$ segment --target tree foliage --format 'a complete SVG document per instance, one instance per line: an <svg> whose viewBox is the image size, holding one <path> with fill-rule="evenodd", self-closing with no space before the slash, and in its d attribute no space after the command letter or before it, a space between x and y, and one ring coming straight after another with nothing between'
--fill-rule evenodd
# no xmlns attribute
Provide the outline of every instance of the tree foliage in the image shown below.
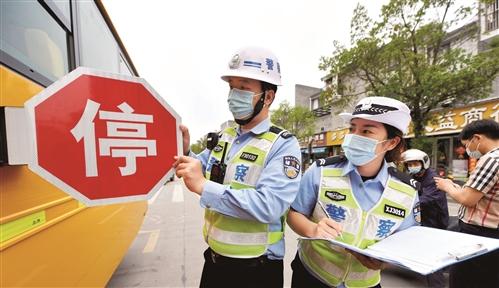
<svg viewBox="0 0 499 288"><path fill-rule="evenodd" d="M272 123L286 129L292 133L300 140L306 139L308 137L313 135L315 126L314 125L315 119L314 115L311 111L304 107L298 106L292 108L287 101L282 101L277 109L272 111L271 119Z"/></svg>
<svg viewBox="0 0 499 288"><path fill-rule="evenodd" d="M499 71L499 40L484 43L487 47L479 53L471 54L458 46L468 40L478 38L479 28L476 23L466 25L457 33L449 34L448 30L467 17L478 13L478 7L456 7L455 0L392 0L382 7L380 20L375 22L368 17L366 9L360 5L355 9L351 24L351 47L347 48L337 42L333 43L334 51L332 55L321 59L319 68L333 75L338 75L340 79L351 77L361 80L366 85L360 91L347 81L339 81L330 86L323 94L323 99L341 107L352 101L357 101L356 97L361 94L385 96L396 98L407 104L410 108L416 137L424 134L425 125L431 118L428 112L432 109L451 104L464 103L489 95L492 83ZM452 45L448 44L452 36Z"/></svg>
<svg viewBox="0 0 499 288"><path fill-rule="evenodd" d="M204 136L197 140L195 144L191 144L190 148L193 153L198 154L205 150L207 146L207 135L204 135Z"/></svg>

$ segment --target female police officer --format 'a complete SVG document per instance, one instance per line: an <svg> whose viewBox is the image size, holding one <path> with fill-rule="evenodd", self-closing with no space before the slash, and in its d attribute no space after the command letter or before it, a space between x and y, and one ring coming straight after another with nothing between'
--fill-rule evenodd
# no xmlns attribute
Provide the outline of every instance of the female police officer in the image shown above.
<svg viewBox="0 0 499 288"><path fill-rule="evenodd" d="M359 102L353 113L341 113L341 117L350 124L350 132L345 137L342 146L346 156L337 156L319 160L307 170L302 179L299 192L288 214L288 222L293 230L303 236L317 238L333 238L363 248L382 239L395 232L417 224L413 210L418 204L418 195L409 176L398 171L386 163L397 161L404 146L402 135L406 132L411 118L409 108L399 100L383 97L366 97ZM360 287L371 287L379 285L382 262L353 252L348 252L323 240L301 240L299 244L298 252L292 264L293 272L292 287L326 287L333 286Z"/></svg>
<svg viewBox="0 0 499 288"><path fill-rule="evenodd" d="M180 156L176 164L176 175L183 178L187 188L201 196L200 203L205 208L205 222L203 233L209 247L204 253L205 261L200 287L283 287L284 227L284 216L297 193L300 179L300 152L298 142L291 134L271 124L268 116L270 105L274 99L277 86L281 84L280 65L276 57L268 50L255 47L248 47L240 50L231 58L228 69L221 78L229 84L228 106L236 122L240 125L237 129L230 127L222 131L219 142L210 141L210 148L192 157ZM181 127L184 137L184 151L188 150L188 132L185 127Z"/></svg>

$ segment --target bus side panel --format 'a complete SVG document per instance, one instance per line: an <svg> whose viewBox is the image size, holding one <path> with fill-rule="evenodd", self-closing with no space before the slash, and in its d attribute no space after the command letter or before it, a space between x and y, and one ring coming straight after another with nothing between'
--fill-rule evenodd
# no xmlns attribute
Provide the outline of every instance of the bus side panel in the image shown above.
<svg viewBox="0 0 499 288"><path fill-rule="evenodd" d="M2 231L0 239L0 287L37 286L49 287L60 286L74 287L79 286L104 286L126 253L129 246L136 236L144 218L147 207L147 201L88 208L29 170L25 164L17 166L0 166L0 223ZM22 107L25 101L43 89L39 86L7 68L0 66L1 91L0 106L13 106Z"/></svg>
<svg viewBox="0 0 499 288"><path fill-rule="evenodd" d="M22 76L7 68L1 65L0 66L0 106L23 107L25 101L32 97L44 89L43 87L28 80Z"/></svg>
<svg viewBox="0 0 499 288"><path fill-rule="evenodd" d="M37 286L42 287L101 287L105 286L122 259L140 227L148 202L136 202L131 204L119 204L102 207L87 208L78 213L11 246L0 252L2 261L1 274L1 287Z"/></svg>

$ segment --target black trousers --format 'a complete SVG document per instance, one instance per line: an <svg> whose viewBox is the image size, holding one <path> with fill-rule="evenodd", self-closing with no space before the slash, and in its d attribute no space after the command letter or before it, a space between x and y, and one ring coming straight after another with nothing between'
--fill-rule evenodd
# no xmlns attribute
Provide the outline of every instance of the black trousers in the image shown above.
<svg viewBox="0 0 499 288"><path fill-rule="evenodd" d="M317 288L325 288L330 287L319 280L307 271L300 259L298 253L297 253L294 259L291 264L292 270L293 270L291 288L310 288L312 287ZM381 288L380 284L376 285L371 288Z"/></svg>
<svg viewBox="0 0 499 288"><path fill-rule="evenodd" d="M462 287L471 288L475 287L479 288L484 287L499 287L499 250L480 256L464 261L450 267L449 280L449 284L450 288L458 288ZM459 232L498 239L499 239L499 230L493 229L467 224L459 220Z"/></svg>
<svg viewBox="0 0 499 288"><path fill-rule="evenodd" d="M447 281L445 278L444 274L444 270L442 269L430 274L426 275L426 279L427 287L434 288L442 288L447 286Z"/></svg>
<svg viewBox="0 0 499 288"><path fill-rule="evenodd" d="M200 287L218 288L225 287L241 287L250 288L256 287L283 288L283 260L271 260L264 256L258 258L246 259L240 259L224 257L216 254L209 248L204 252L205 261L201 279Z"/></svg>

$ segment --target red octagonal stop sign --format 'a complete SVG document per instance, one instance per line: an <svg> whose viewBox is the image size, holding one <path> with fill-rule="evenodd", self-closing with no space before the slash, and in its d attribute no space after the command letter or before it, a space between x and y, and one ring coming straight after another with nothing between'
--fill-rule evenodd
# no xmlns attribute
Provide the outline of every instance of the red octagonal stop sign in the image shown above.
<svg viewBox="0 0 499 288"><path fill-rule="evenodd" d="M33 150L29 168L61 189L87 205L98 205L149 199L173 173L172 165L174 156L181 153L181 136L179 132L180 117L152 88L144 79L135 77L113 74L80 67L67 75L25 103L31 128L30 134Z"/></svg>

